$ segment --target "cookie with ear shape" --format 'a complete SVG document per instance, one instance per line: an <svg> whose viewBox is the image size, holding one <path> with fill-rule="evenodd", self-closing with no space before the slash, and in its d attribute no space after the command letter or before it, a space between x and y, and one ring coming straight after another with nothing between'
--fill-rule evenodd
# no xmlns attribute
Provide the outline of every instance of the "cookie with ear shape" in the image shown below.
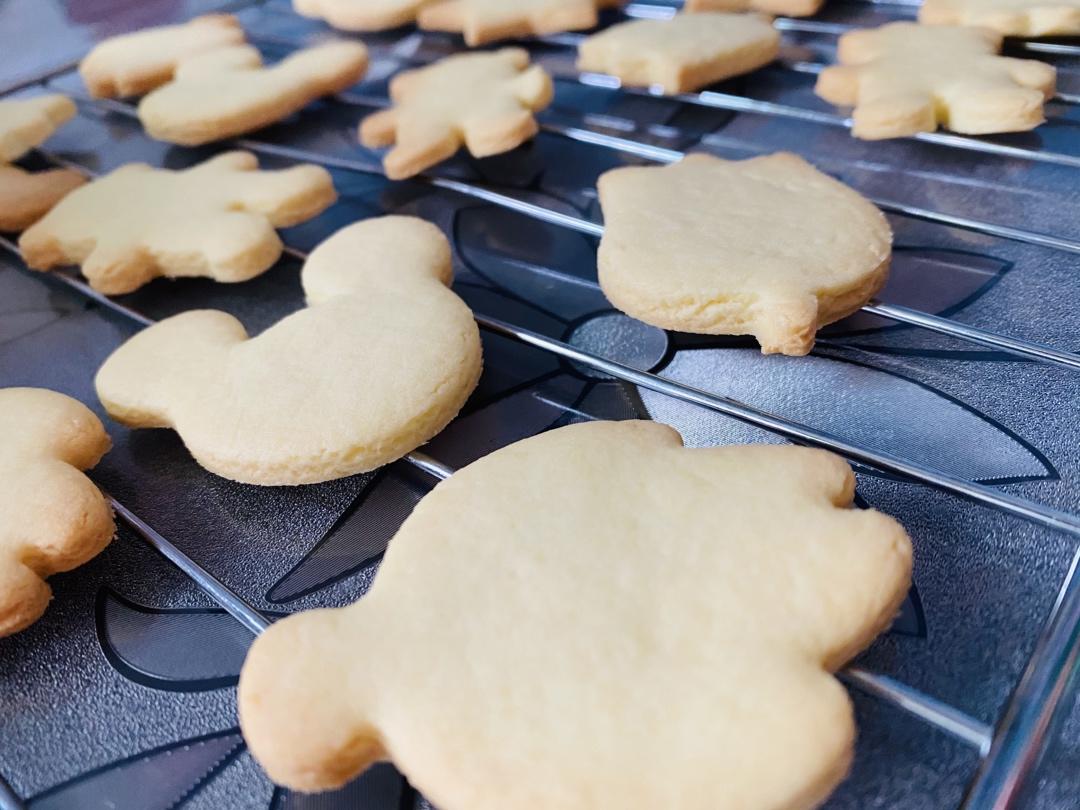
<svg viewBox="0 0 1080 810"><path fill-rule="evenodd" d="M305 791L339 787L378 759L390 758L426 798L442 810L540 809L806 810L819 804L848 771L855 733L850 701L832 674L890 624L911 582L911 544L901 525L878 512L853 509L854 476L844 460L820 450L763 445L686 449L674 429L653 422L587 422L553 430L494 452L442 482L420 502L394 537L370 591L350 608L304 612L276 623L254 643L243 668L237 693L242 730L253 754L276 782Z"/></svg>
<svg viewBox="0 0 1080 810"><path fill-rule="evenodd" d="M349 225L320 245L309 257L301 274L308 305L253 338L233 316L219 311L191 311L165 320L136 335L109 357L96 376L97 393L111 416L132 428L169 427L177 431L196 460L208 470L231 480L260 485L295 485L325 481L368 471L400 458L437 434L458 412L478 382L481 366L480 336L468 306L448 288L452 273L450 247L436 226L411 217L386 217Z"/></svg>

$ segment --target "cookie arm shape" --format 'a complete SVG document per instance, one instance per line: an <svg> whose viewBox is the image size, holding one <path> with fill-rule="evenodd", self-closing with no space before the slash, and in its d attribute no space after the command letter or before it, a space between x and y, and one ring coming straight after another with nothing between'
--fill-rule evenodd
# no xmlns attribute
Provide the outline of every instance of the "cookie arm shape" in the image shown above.
<svg viewBox="0 0 1080 810"><path fill-rule="evenodd" d="M0 165L0 231L20 231L26 229L43 216L65 196L73 190L85 183L85 178L76 171L67 169L56 169L33 173L28 172L16 166Z"/></svg>
<svg viewBox="0 0 1080 810"><path fill-rule="evenodd" d="M414 22L418 11L428 0L293 0L293 7L296 12L304 16L325 20L332 27L345 31L368 32L388 30Z"/></svg>
<svg viewBox="0 0 1080 810"><path fill-rule="evenodd" d="M51 94L31 98L0 101L0 163L15 161L45 141L64 123L74 117L76 110L74 103L65 95Z"/></svg>

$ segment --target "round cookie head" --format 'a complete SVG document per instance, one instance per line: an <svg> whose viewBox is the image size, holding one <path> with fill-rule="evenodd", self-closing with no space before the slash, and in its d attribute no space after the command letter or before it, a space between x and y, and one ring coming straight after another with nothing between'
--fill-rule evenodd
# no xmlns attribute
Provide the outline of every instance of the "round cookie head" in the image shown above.
<svg viewBox="0 0 1080 810"><path fill-rule="evenodd" d="M432 803L446 810L645 808L810 808L823 799L848 770L854 737L851 703L831 673L890 623L910 583L911 547L903 528L880 513L850 509L855 484L848 464L825 451L762 445L685 450L674 430L651 422L601 422L561 428L504 448L459 471L424 498L394 537L370 592L350 608L302 613L274 624L252 647L241 676L238 696L242 729L253 753L275 781L304 791L337 787L380 758L389 758Z"/></svg>
<svg viewBox="0 0 1080 810"><path fill-rule="evenodd" d="M458 412L478 382L481 366L480 336L469 309L448 287L451 275L450 250L443 234L432 224L408 217L387 217L349 225L316 248L301 273L309 305L252 338L234 317L218 311L191 311L154 324L125 343L103 365L96 378L97 393L111 416L132 427L174 427L198 462L212 472L239 482L266 485L296 485L330 480L368 471L400 458L437 434Z"/></svg>
<svg viewBox="0 0 1080 810"><path fill-rule="evenodd" d="M818 328L858 310L886 283L891 253L891 231L882 213L859 194L792 154L781 153L742 161L729 161L696 153L671 166L621 168L603 174L597 184L606 227L598 253L599 282L607 298L622 311L653 326L691 333L754 335L765 352L804 355L811 351Z"/></svg>

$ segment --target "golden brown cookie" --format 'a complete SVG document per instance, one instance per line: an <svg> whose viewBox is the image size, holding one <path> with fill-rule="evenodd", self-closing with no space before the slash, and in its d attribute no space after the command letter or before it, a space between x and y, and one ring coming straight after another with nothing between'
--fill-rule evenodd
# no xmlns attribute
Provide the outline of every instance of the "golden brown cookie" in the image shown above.
<svg viewBox="0 0 1080 810"><path fill-rule="evenodd" d="M1006 36L1022 37L1073 36L1080 35L1080 4L1075 0L924 0L919 10L918 18L920 23L931 25L955 25L978 26L990 28Z"/></svg>
<svg viewBox="0 0 1080 810"><path fill-rule="evenodd" d="M593 28L599 23L598 11L603 8L619 6L623 0L435 0L420 9L417 20L422 29L461 33L467 45L474 47L501 40L526 37Z"/></svg>
<svg viewBox="0 0 1080 810"><path fill-rule="evenodd" d="M434 0L293 0L293 7L296 12L304 16L322 19L336 29L361 32L388 30L415 22L418 10Z"/></svg>
<svg viewBox="0 0 1080 810"><path fill-rule="evenodd" d="M775 15L798 17L812 16L818 12L824 4L824 0L685 0L684 9L688 12L724 11L729 12L755 11Z"/></svg>
<svg viewBox="0 0 1080 810"><path fill-rule="evenodd" d="M10 162L18 159L46 140L63 124L76 115L76 107L68 97L58 94L51 94L21 99L0 101L0 163Z"/></svg>
<svg viewBox="0 0 1080 810"><path fill-rule="evenodd" d="M27 228L43 216L71 191L85 183L85 178L77 172L69 169L57 169L32 173L15 166L0 164L0 231L20 231Z"/></svg>

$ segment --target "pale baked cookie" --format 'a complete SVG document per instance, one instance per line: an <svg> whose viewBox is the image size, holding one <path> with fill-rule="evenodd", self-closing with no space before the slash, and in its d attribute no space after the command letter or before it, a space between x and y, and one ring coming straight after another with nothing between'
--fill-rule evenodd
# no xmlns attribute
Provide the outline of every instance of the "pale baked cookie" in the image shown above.
<svg viewBox="0 0 1080 810"><path fill-rule="evenodd" d="M394 107L373 114L364 119L360 128L360 139L364 145L373 148L395 144L383 162L387 176L393 179L409 177L453 155L464 144L476 158L510 151L535 135L539 128L533 114L549 105L553 95L552 80L540 66L529 66L529 54L521 48L505 48L497 51L454 55L427 67L398 74L392 79L389 90Z"/></svg>
<svg viewBox="0 0 1080 810"><path fill-rule="evenodd" d="M80 63L79 71L91 95L98 97L121 97L142 95L171 80L177 65L183 59L198 53L245 42L245 33L235 17L223 13L202 16L183 24L160 26L110 38L96 46Z"/></svg>
<svg viewBox="0 0 1080 810"><path fill-rule="evenodd" d="M241 675L238 697L241 726L250 749L274 781L303 791L337 787L380 758L390 758L427 799L444 810L593 810L604 807L630 809L813 808L828 795L850 767L855 731L849 699L832 674L890 624L910 584L911 544L901 525L877 512L851 509L855 480L845 461L821 450L761 445L685 450L675 430L655 422L590 422L554 430L501 449L458 472L423 498L394 538L370 591L351 608L307 612L277 622L252 646Z"/></svg>
<svg viewBox="0 0 1080 810"><path fill-rule="evenodd" d="M921 25L906 22L888 24L877 29L853 31L839 37L838 64L827 68L817 78L816 93L827 101L842 106L854 106L852 133L867 140L899 137L936 129L940 125L957 133L982 134L1031 130L1044 121L1044 102L1054 95L1056 69L1039 61L1001 57L1002 35L987 28Z"/></svg>
<svg viewBox="0 0 1080 810"><path fill-rule="evenodd" d="M81 403L62 394L35 388L0 388L0 584L0 638L27 628L44 613L52 594L44 578L78 567L102 551L116 532L111 510L101 493L82 472L96 465L110 447L110 440L98 418Z"/></svg>
<svg viewBox="0 0 1080 810"><path fill-rule="evenodd" d="M653 326L691 333L754 335L765 352L804 356L812 349L818 328L859 310L887 280L891 254L891 231L882 213L858 193L821 172L794 154L779 153L742 161L729 161L696 153L671 166L621 168L602 174L597 185L606 228L598 252L598 277L604 293L617 308Z"/></svg>
<svg viewBox="0 0 1080 810"><path fill-rule="evenodd" d="M473 47L504 39L518 38L593 28L598 24L598 9L619 6L623 0L435 0L421 8L417 16L418 25L424 29L461 33L469 46Z"/></svg>
<svg viewBox="0 0 1080 810"><path fill-rule="evenodd" d="M196 460L208 470L231 480L260 485L297 485L336 479L373 469L400 458L437 434L458 412L478 382L481 369L481 342L470 310L448 287L452 275L450 247L436 226L409 217L388 217L356 223L335 234L312 253L301 274L309 305L252 339L232 315L215 311L193 311L164 320L133 337L108 359L96 377L98 395L112 417L132 427L171 427L177 431Z"/></svg>
<svg viewBox="0 0 1080 810"><path fill-rule="evenodd" d="M434 0L293 0L293 7L296 12L304 16L322 19L334 28L346 31L381 31L395 28L414 22L420 8Z"/></svg>
<svg viewBox="0 0 1080 810"><path fill-rule="evenodd" d="M7 163L18 159L46 140L64 123L76 115L76 107L68 97L58 94L51 94L21 99L0 101L0 163Z"/></svg>
<svg viewBox="0 0 1080 810"><path fill-rule="evenodd" d="M578 70L615 75L627 86L660 86L667 95L689 92L719 81L756 70L774 60L779 55L780 35L767 18L754 14L709 13L690 15L680 14L669 20L637 20L616 25L588 38L579 45Z"/></svg>
<svg viewBox="0 0 1080 810"><path fill-rule="evenodd" d="M85 182L85 178L77 172L69 169L57 169L32 173L15 166L0 164L0 231L22 231L42 217L66 195Z"/></svg>
<svg viewBox="0 0 1080 810"><path fill-rule="evenodd" d="M727 11L731 12L748 11L756 11L774 15L780 15L798 17L810 16L816 14L824 4L824 0L685 0L684 9L688 12Z"/></svg>
<svg viewBox="0 0 1080 810"><path fill-rule="evenodd" d="M297 51L273 66L264 67L258 49L244 45L222 48L185 59L178 65L174 80L145 96L138 106L139 117L149 135L158 140L185 145L199 145L253 131L293 114L318 98L342 91L359 81L366 69L368 60L366 48L360 42L333 42Z"/></svg>
<svg viewBox="0 0 1080 810"><path fill-rule="evenodd" d="M298 224L322 212L337 199L328 171L308 164L277 171L259 171L256 157L246 152L228 152L184 171L158 170L144 164L129 164L69 194L46 216L22 234L18 244L29 267L42 271L63 265L78 264L93 288L110 295L132 292L156 277L208 277L224 283L249 280L271 267L281 255L282 244L274 229Z"/></svg>
<svg viewBox="0 0 1080 810"><path fill-rule="evenodd" d="M1006 36L1025 37L1060 36L1080 36L1080 0L924 0L918 15L920 23L935 25L958 25L981 26L993 29Z"/></svg>

